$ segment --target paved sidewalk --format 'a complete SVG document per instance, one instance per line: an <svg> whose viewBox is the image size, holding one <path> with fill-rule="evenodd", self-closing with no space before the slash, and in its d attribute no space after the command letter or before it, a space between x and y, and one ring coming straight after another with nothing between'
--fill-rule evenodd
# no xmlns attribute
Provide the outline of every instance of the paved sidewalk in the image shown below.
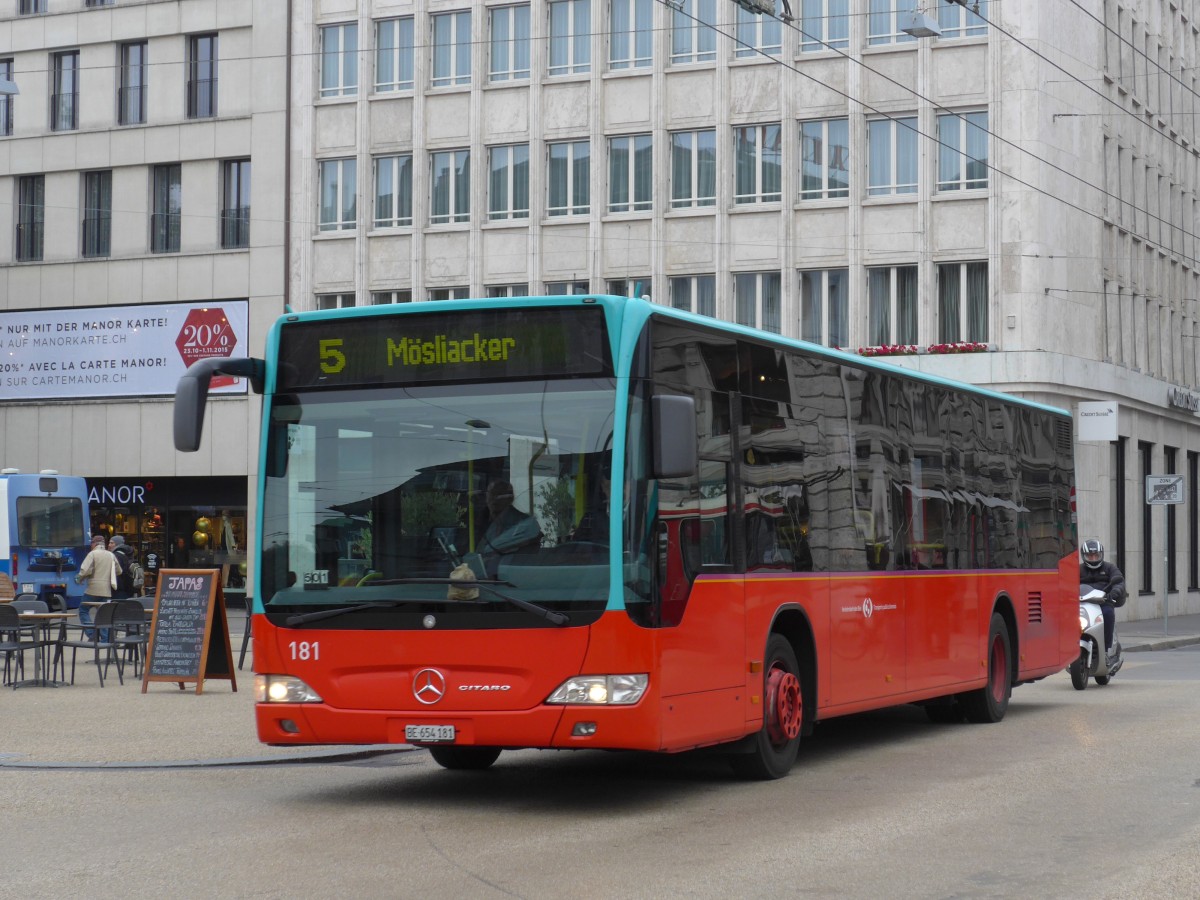
<svg viewBox="0 0 1200 900"><path fill-rule="evenodd" d="M141 681L128 672L124 686L118 684L116 669L111 668L102 689L95 668L81 653L74 687L0 689L0 770L33 765L44 766L92 767L298 763L311 759L328 759L330 755L349 757L410 750L405 746L272 748L258 742L254 721L252 660L248 654L244 671L237 672L237 692L227 680L206 680L202 694L197 696L193 682L182 693L174 683L150 683L147 694L141 694ZM1118 623L1118 634L1127 651L1155 650L1200 643L1200 615L1172 616L1164 633L1162 618ZM239 654L244 617L240 610L228 611L235 663Z"/></svg>

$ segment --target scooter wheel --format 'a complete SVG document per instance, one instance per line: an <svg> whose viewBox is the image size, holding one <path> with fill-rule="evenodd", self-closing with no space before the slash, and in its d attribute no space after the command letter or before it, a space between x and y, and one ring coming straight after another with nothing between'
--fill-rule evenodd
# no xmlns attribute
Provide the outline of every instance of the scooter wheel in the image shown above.
<svg viewBox="0 0 1200 900"><path fill-rule="evenodd" d="M1097 684L1103 686L1107 685L1110 681L1110 676L1096 676L1096 680Z"/></svg>
<svg viewBox="0 0 1200 900"><path fill-rule="evenodd" d="M1085 668L1081 660L1077 660L1069 666L1069 670L1072 686L1077 690L1082 691L1087 688L1089 679Z"/></svg>

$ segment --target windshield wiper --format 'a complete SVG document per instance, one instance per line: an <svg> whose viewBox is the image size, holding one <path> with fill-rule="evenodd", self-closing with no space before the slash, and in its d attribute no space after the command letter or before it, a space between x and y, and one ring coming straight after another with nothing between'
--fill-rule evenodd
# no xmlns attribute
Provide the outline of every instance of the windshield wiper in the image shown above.
<svg viewBox="0 0 1200 900"><path fill-rule="evenodd" d="M289 616L285 621L286 625L290 627L324 619L336 617L343 614L365 610L383 608L393 608L412 601L389 600L391 601L376 601L350 606L316 611Z"/></svg>
<svg viewBox="0 0 1200 900"><path fill-rule="evenodd" d="M520 609L538 616L557 626L569 625L569 617L564 613L550 610L528 601L501 592L493 586L498 585L514 588L518 585L506 580L463 581L447 578L400 578L398 579L381 579L370 582L371 586L383 586L409 584L451 585L464 588L476 587L488 591L500 599ZM349 607L345 611L357 608L370 608L370 604L365 604L361 607ZM319 613L310 613L303 616L319 616ZM289 625L294 618L304 618L298 616L288 620ZM457 602L472 602L470 601L453 601Z"/></svg>

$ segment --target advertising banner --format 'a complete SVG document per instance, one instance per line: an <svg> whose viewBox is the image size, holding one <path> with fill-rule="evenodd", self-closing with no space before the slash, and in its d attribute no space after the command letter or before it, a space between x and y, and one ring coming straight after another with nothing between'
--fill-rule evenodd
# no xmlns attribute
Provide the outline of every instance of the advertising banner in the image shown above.
<svg viewBox="0 0 1200 900"><path fill-rule="evenodd" d="M207 302L43 309L0 312L0 401L118 397L173 396L177 380L198 359L246 354L248 334L248 300L228 299ZM211 381L213 393L246 393L246 379L218 376Z"/></svg>

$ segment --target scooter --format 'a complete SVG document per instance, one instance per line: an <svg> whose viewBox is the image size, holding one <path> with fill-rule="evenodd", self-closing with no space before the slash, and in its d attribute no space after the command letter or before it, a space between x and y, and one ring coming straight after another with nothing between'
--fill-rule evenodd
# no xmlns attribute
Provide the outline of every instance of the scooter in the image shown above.
<svg viewBox="0 0 1200 900"><path fill-rule="evenodd" d="M1078 690L1085 690L1092 676L1100 686L1107 685L1123 665L1123 656L1120 642L1114 634L1112 655L1106 655L1104 648L1104 631L1102 607L1104 592L1083 584L1081 588L1079 615L1081 631L1079 657L1068 667L1073 687Z"/></svg>

